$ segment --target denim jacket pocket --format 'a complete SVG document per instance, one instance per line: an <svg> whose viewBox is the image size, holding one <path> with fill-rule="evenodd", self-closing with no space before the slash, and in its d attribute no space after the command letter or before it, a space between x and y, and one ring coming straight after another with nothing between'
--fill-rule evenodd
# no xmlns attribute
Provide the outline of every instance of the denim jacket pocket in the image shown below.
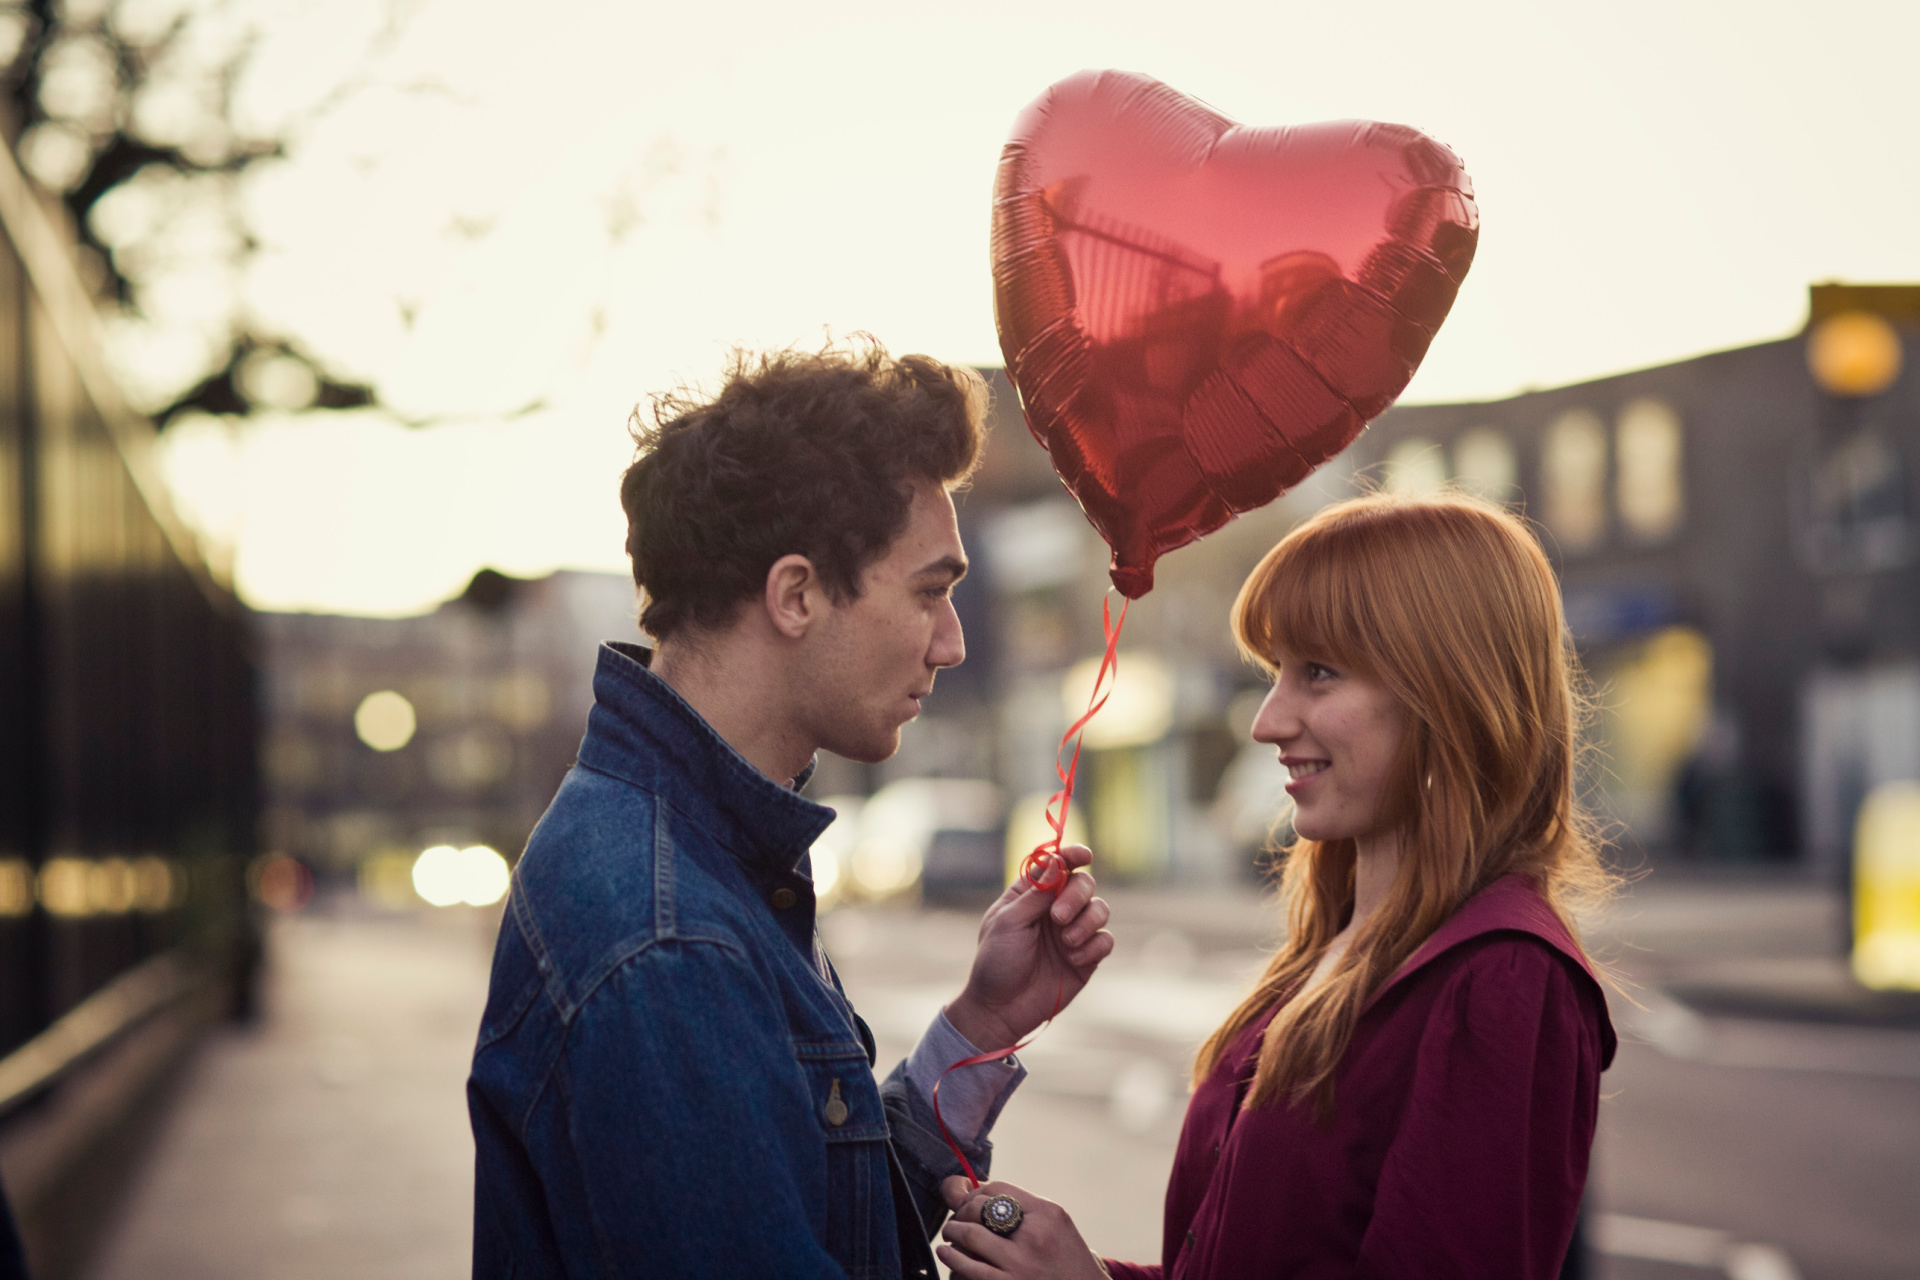
<svg viewBox="0 0 1920 1280"><path fill-rule="evenodd" d="M853 1041L796 1043L795 1054L809 1088L815 1122L826 1143L827 1183L824 1247L846 1267L851 1280L876 1280L899 1273L898 1242L891 1228L893 1214L884 1209L892 1197L886 1148L889 1131L886 1115L863 1045Z"/></svg>

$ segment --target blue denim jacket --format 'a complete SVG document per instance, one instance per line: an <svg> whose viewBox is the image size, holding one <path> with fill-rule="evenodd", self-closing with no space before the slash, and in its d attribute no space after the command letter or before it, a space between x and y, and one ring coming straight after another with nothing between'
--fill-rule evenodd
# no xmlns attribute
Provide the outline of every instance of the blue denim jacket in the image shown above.
<svg viewBox="0 0 1920 1280"><path fill-rule="evenodd" d="M593 708L579 757L517 864L467 1092L476 1145L475 1277L887 1277L935 1275L927 1237L945 1216L937 1182L960 1171L920 1093L897 1068L883 1087L872 1074L873 1043L816 940L808 850L834 813L758 773L655 675L637 645L601 649ZM983 1176L991 1153L983 1138L966 1152Z"/></svg>

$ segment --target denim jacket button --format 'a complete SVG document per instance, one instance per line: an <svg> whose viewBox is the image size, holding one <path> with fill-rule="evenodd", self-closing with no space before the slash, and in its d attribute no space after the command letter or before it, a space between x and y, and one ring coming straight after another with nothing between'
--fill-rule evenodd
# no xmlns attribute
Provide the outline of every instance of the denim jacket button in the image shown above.
<svg viewBox="0 0 1920 1280"><path fill-rule="evenodd" d="M850 1109L841 1096L841 1081L836 1077L832 1082L830 1096L823 1109L825 1118L830 1125L836 1127L843 1126L849 1117Z"/></svg>
<svg viewBox="0 0 1920 1280"><path fill-rule="evenodd" d="M783 887L773 891L770 900L772 906L778 910L785 910L794 906L797 900L797 894L791 889Z"/></svg>

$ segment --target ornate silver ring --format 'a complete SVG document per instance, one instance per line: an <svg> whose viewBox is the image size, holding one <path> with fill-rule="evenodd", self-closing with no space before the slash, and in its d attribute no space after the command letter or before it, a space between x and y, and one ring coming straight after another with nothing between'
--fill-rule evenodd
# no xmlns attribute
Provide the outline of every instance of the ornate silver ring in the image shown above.
<svg viewBox="0 0 1920 1280"><path fill-rule="evenodd" d="M984 1201L981 1212L981 1222L987 1229L1004 1238L1012 1236L1022 1223L1024 1215L1020 1203L1009 1195L997 1194Z"/></svg>

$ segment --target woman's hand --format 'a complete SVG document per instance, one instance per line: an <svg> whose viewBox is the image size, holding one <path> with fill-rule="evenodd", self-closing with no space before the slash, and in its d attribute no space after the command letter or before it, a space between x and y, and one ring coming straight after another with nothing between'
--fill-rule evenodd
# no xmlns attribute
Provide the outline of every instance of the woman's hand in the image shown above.
<svg viewBox="0 0 1920 1280"><path fill-rule="evenodd" d="M944 1180L940 1191L954 1214L941 1233L950 1244L937 1247L936 1254L958 1280L1106 1280L1109 1274L1088 1247L1065 1211L1058 1205L1006 1182L988 1182L970 1190L967 1179L955 1176ZM981 1224L982 1205L994 1195L1010 1195L1023 1209L1022 1221L1010 1237L1000 1237Z"/></svg>

